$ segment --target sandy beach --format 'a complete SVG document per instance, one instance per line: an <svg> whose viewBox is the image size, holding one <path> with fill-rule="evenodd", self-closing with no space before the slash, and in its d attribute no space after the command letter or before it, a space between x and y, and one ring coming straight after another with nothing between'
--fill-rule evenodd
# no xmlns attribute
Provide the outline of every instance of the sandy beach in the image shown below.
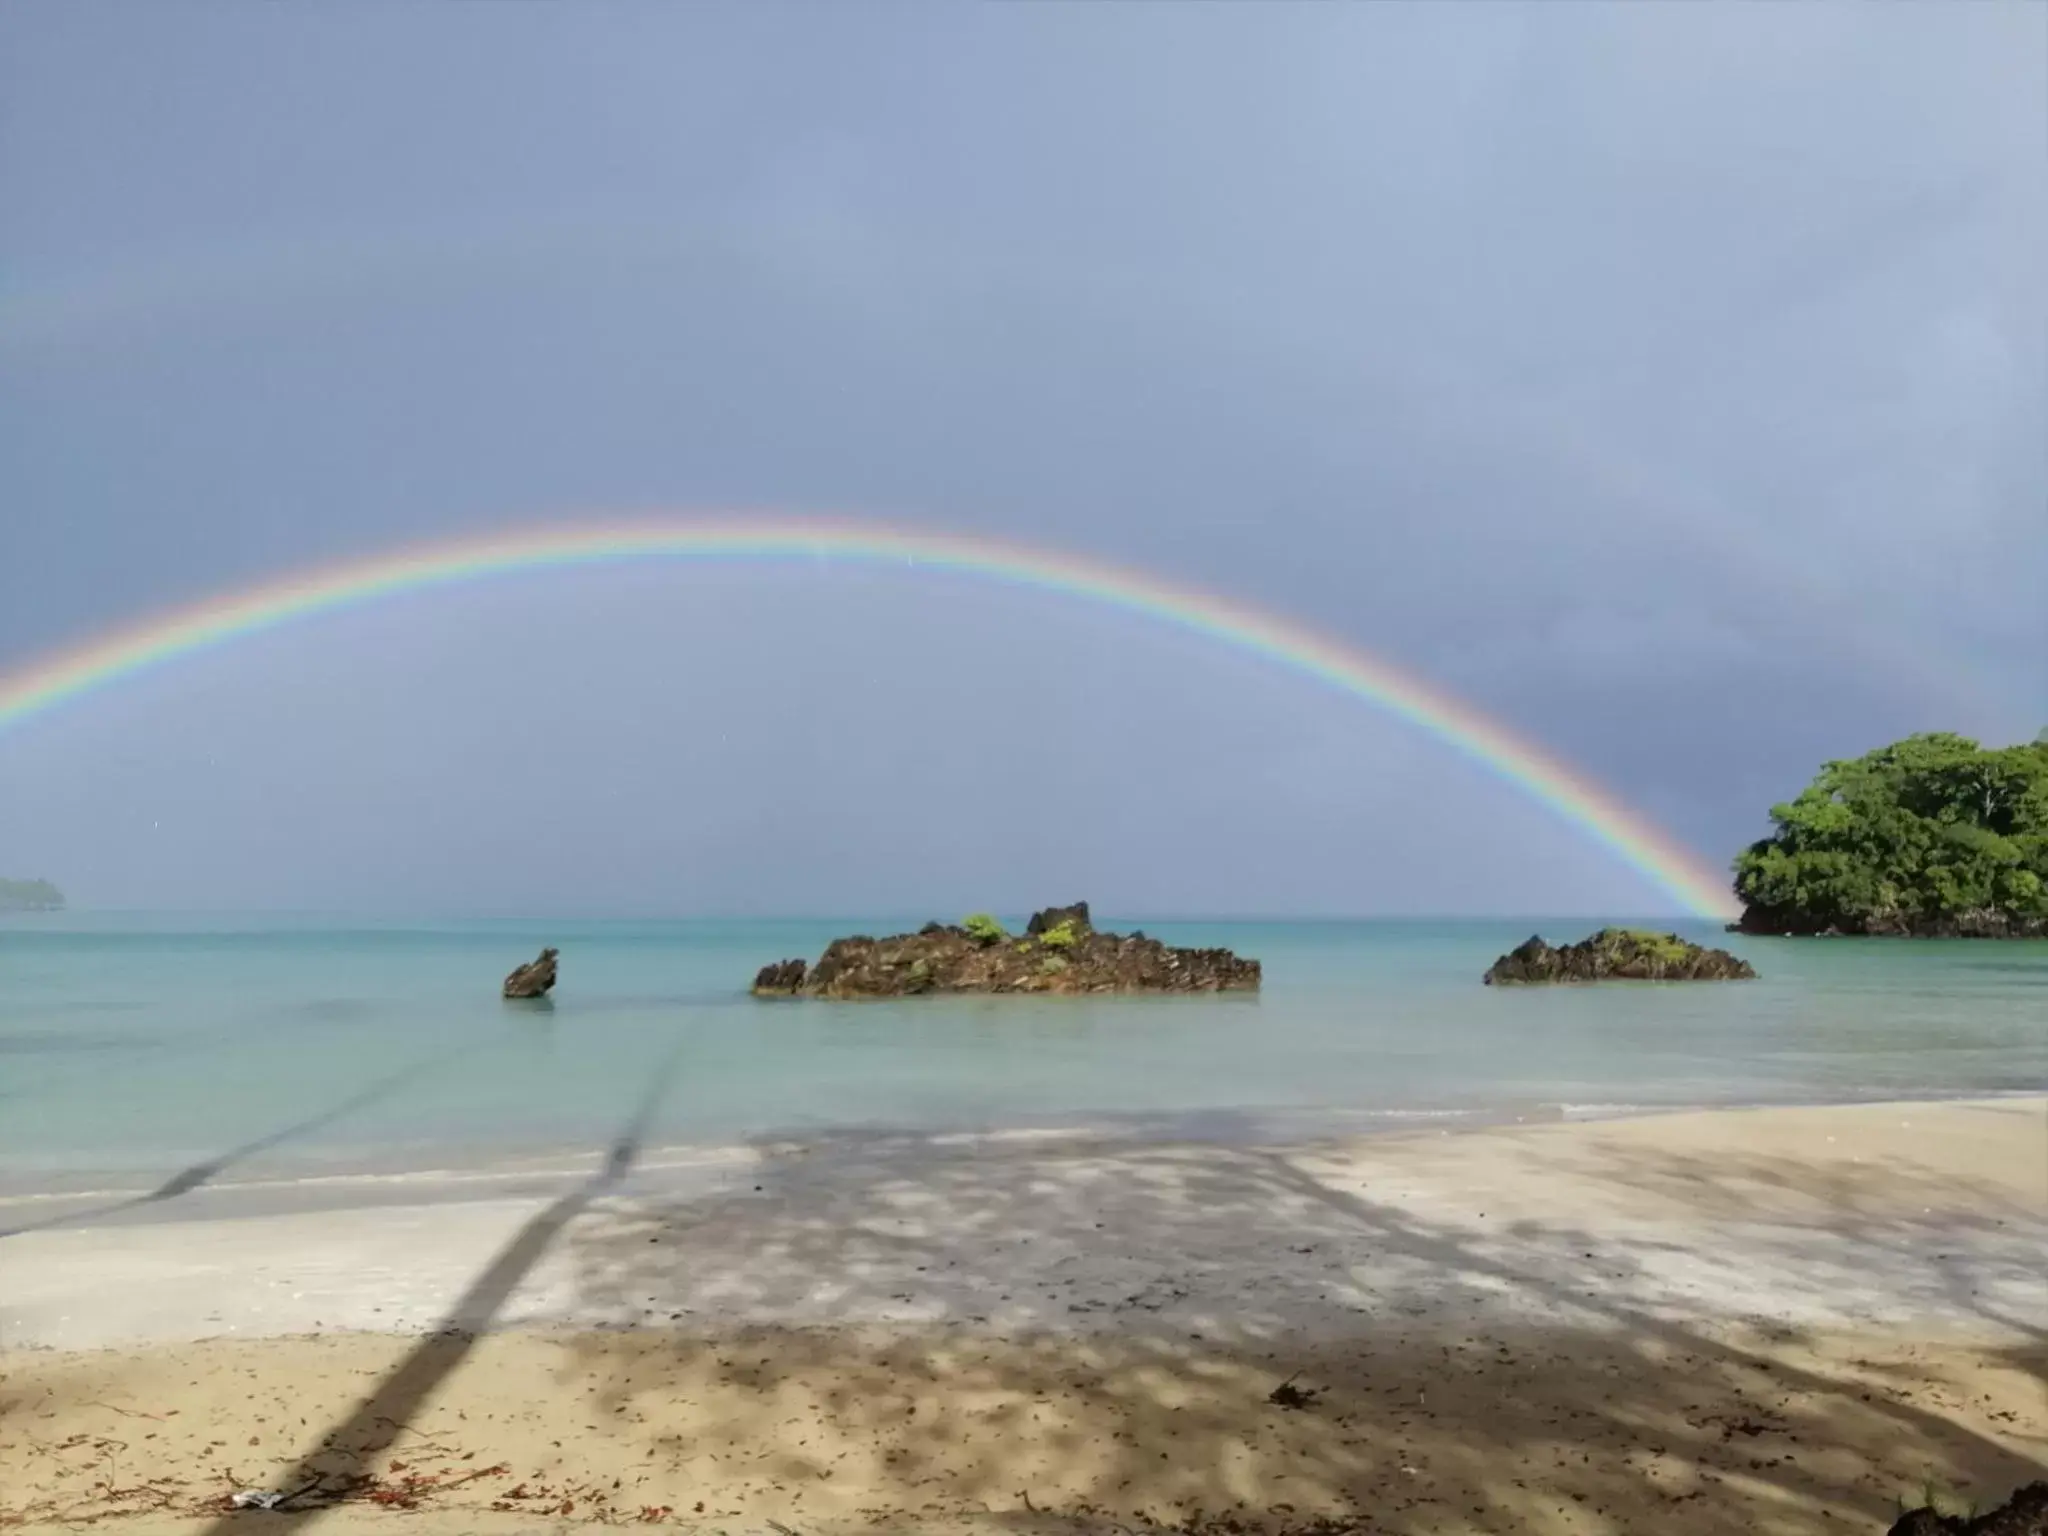
<svg viewBox="0 0 2048 1536"><path fill-rule="evenodd" d="M861 1136L700 1152L640 1148L631 1127L592 1166L290 1187L190 1185L163 1198L0 1202L0 1524L35 1529L120 1517L134 1531L393 1525L416 1531L549 1529L596 1519L730 1531L908 1529L1663 1533L1877 1531L1925 1487L1992 1502L2048 1464L2048 1099L1716 1112L1266 1147L1077 1136ZM287 1513L218 1515L223 1496L240 1488L304 1491Z"/></svg>

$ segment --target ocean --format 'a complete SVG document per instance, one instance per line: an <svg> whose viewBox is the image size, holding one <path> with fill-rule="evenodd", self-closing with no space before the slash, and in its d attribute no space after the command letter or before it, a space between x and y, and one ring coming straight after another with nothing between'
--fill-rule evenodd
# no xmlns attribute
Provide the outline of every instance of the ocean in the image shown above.
<svg viewBox="0 0 2048 1536"><path fill-rule="evenodd" d="M745 989L765 961L816 954L833 935L917 924L837 921L394 921L89 914L0 916L0 1193L147 1188L198 1169L212 1182L487 1166L602 1148L662 1070L673 1071L647 1138L657 1145L710 1145L873 1129L985 1131L1085 1126L1162 1137L1250 1139L1679 1107L2038 1092L2048 1083L2048 944L1749 939L1696 923L1677 930L1751 958L1761 977L1752 983L1516 990L1482 987L1485 966L1533 931L1559 942L1584 936L1587 921L1189 922L1099 917L1179 944L1228 946L1265 962L1265 988L1255 996L1125 999L922 999L862 1004L754 1001ZM562 950L562 978L551 1007L505 1003L497 994L503 974L548 943Z"/></svg>

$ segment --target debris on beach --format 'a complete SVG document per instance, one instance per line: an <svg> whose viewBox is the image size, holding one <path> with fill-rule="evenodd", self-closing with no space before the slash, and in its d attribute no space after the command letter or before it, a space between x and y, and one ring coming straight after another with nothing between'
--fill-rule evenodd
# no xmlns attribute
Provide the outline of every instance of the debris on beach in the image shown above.
<svg viewBox="0 0 2048 1536"><path fill-rule="evenodd" d="M979 913L958 924L930 923L916 933L881 938L859 935L833 940L813 966L800 959L784 959L761 968L751 988L756 996L861 999L952 993L1008 994L1207 993L1257 989L1261 983L1261 963L1223 948L1173 948L1138 931L1123 936L1095 929L1085 901L1034 913L1021 936L1007 933L993 917Z"/></svg>
<svg viewBox="0 0 2048 1536"><path fill-rule="evenodd" d="M1295 1377L1290 1377L1272 1390L1268 1395L1267 1401L1273 1405L1288 1409L1305 1409L1312 1405L1320 1394L1317 1390L1300 1388L1293 1385Z"/></svg>
<svg viewBox="0 0 2048 1536"><path fill-rule="evenodd" d="M1981 1515L1944 1515L1929 1503L1902 1515L1888 1530L1887 1536L2048 1536L2048 1482L2034 1481L2015 1490L2005 1503Z"/></svg>
<svg viewBox="0 0 2048 1536"><path fill-rule="evenodd" d="M1663 981L1706 981L1754 979L1756 974L1750 964L1725 950L1705 948L1674 935L1635 929L1604 928L1579 943L1555 948L1536 935L1494 962L1482 978L1486 985L1580 983L1610 980Z"/></svg>
<svg viewBox="0 0 2048 1536"><path fill-rule="evenodd" d="M558 950L552 947L543 949L534 961L515 968L506 978L503 985L503 996L508 999L538 998L547 996L556 983Z"/></svg>

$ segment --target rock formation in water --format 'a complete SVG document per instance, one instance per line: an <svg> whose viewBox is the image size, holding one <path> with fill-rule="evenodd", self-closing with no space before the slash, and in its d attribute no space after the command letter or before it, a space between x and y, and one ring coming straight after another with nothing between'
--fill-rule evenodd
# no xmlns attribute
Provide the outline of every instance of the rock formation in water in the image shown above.
<svg viewBox="0 0 2048 1536"><path fill-rule="evenodd" d="M550 947L543 949L534 961L518 967L507 976L503 985L503 996L508 999L535 998L547 996L556 983L558 950Z"/></svg>
<svg viewBox="0 0 2048 1536"><path fill-rule="evenodd" d="M1904 1513L1888 1530L1887 1536L2048 1536L2048 1482L2036 1481L2018 1488L2004 1504L1982 1515L1946 1515L1925 1507Z"/></svg>
<svg viewBox="0 0 2048 1536"><path fill-rule="evenodd" d="M1753 979L1756 973L1748 963L1724 950L1705 948L1672 935L1629 929L1605 928L1577 944L1554 948L1536 935L1496 961L1483 976L1486 984L1582 983L1609 980L1668 981L1707 981Z"/></svg>
<svg viewBox="0 0 2048 1536"><path fill-rule="evenodd" d="M881 938L854 936L833 940L814 965L792 958L762 968L752 990L761 997L868 999L944 993L963 994L1191 993L1257 989L1261 981L1261 964L1223 949L1176 949L1140 933L1118 935L1095 930L1085 902L1035 913L1021 938L1007 934L989 917L977 915L958 925L930 923L917 933Z"/></svg>

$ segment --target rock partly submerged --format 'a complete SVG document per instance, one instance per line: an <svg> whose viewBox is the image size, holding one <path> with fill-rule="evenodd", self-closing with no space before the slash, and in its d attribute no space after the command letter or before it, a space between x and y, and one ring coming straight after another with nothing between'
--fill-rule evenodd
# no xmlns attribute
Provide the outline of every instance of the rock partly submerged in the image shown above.
<svg viewBox="0 0 2048 1536"><path fill-rule="evenodd" d="M534 961L519 966L507 976L503 984L503 996L507 999L541 998L547 996L556 983L558 950L550 947L543 949Z"/></svg>
<svg viewBox="0 0 2048 1536"><path fill-rule="evenodd" d="M1749 963L1724 950L1697 945L1673 935L1632 929L1605 928L1579 943L1555 948L1536 935L1499 959L1484 973L1485 984L1528 984L1583 983L1610 980L1661 981L1709 981L1753 979L1756 973Z"/></svg>
<svg viewBox="0 0 2048 1536"><path fill-rule="evenodd" d="M987 918L973 918L963 925L931 923L917 933L884 937L854 936L833 940L813 966L800 959L783 960L762 968L753 985L756 997L873 999L935 994L1211 993L1259 988L1261 964L1224 949L1177 949L1136 931L1124 936L1095 930L1085 902L1034 913L1023 936L1008 935Z"/></svg>

